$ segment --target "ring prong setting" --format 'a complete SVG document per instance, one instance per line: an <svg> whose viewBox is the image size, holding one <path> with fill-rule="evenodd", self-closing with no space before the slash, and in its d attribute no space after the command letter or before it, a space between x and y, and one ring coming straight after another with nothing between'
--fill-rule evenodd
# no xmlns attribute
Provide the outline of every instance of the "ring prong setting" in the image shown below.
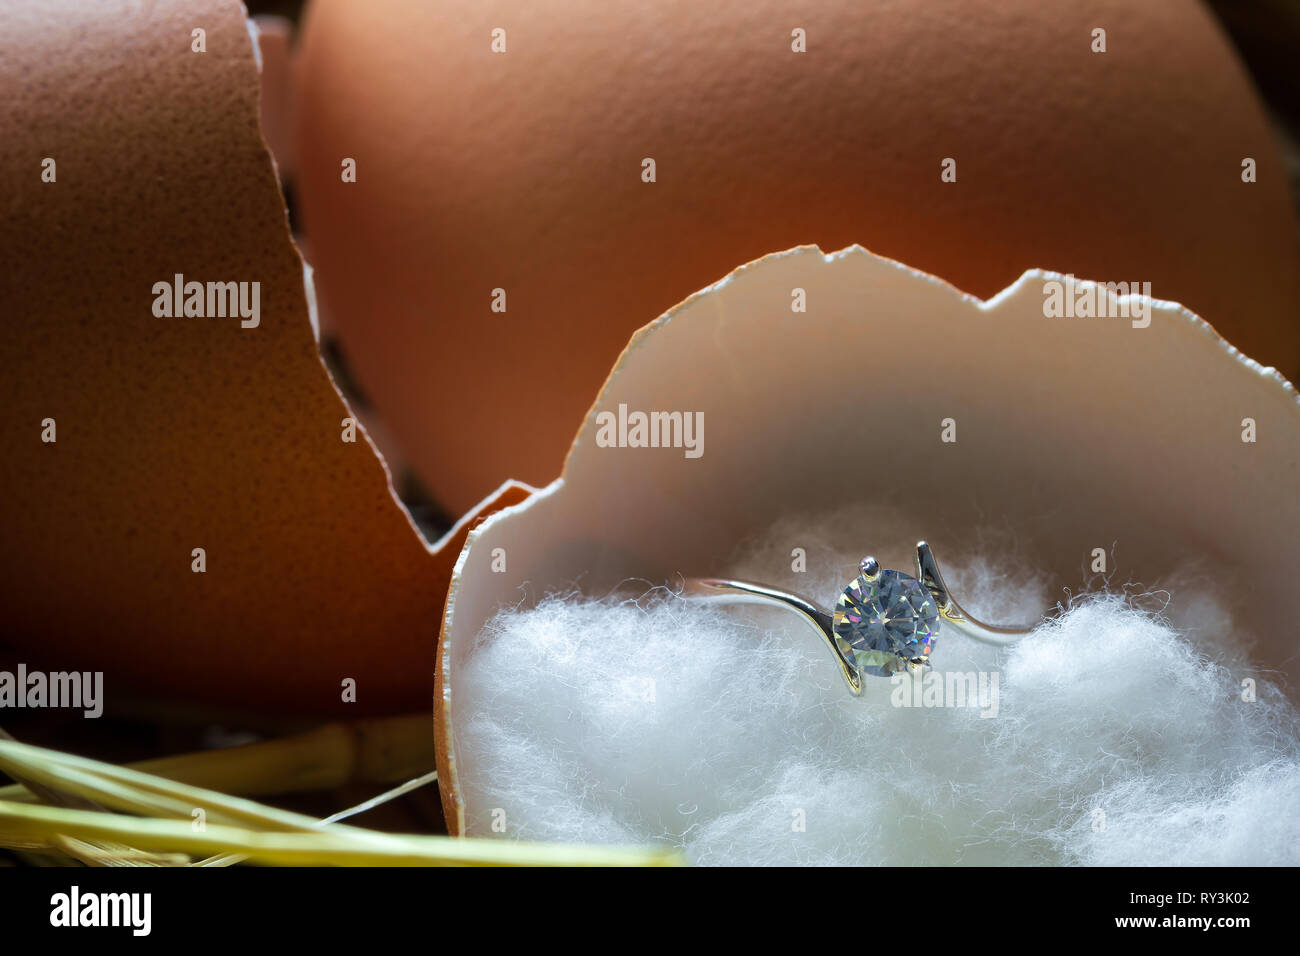
<svg viewBox="0 0 1300 956"><path fill-rule="evenodd" d="M882 569L874 557L866 556L859 563L860 575L846 586L836 603L832 616L832 638L841 659L867 672L879 674L895 673L912 668L913 662L926 660L932 651L940 625L939 611L930 593L919 580L899 571Z"/></svg>
<svg viewBox="0 0 1300 956"><path fill-rule="evenodd" d="M907 671L919 676L931 667L930 658L941 625L949 625L969 638L992 645L1009 645L1027 636L1036 625L1013 627L987 625L973 618L952 598L928 543L923 540L916 543L916 578L896 570L883 570L873 556L865 556L859 563L860 575L846 586L833 607L827 608L801 596L759 583L721 578L687 578L682 591L692 597L774 605L795 611L818 633L833 654L852 695L862 695L865 675L887 676Z"/></svg>

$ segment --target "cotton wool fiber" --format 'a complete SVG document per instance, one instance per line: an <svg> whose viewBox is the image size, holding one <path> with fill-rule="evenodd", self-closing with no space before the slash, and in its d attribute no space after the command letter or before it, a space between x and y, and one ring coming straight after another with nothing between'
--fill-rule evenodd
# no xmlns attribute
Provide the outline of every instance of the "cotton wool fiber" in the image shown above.
<svg viewBox="0 0 1300 956"><path fill-rule="evenodd" d="M980 673L964 706L927 706L913 684L868 677L861 698L849 694L825 645L795 615L776 609L702 604L678 597L670 584L633 599L551 594L530 607L504 608L486 625L455 685L474 708L456 730L469 833L493 837L493 820L504 820L506 837L531 840L680 847L697 864L1300 865L1300 718L1281 690L1250 668L1224 609L1205 595L1153 613L1112 592L1076 599L1067 610L1009 648L989 646L941 628L931 674L954 675L953 686ZM761 572L789 553L791 522L779 524L726 572L767 581L831 605L859 558L830 528L884 527L834 518L799 522L803 539L822 542L809 552L809 573L775 582ZM956 596L981 595L975 612L994 621L1032 620L1053 603L1041 583L993 552L944 569ZM1253 701L1242 691L1244 677L1255 678Z"/></svg>

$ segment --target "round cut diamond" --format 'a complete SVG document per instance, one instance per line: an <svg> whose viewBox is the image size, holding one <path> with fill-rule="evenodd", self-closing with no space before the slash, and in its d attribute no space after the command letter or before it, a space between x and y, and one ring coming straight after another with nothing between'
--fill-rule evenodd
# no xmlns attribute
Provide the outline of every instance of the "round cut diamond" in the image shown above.
<svg viewBox="0 0 1300 956"><path fill-rule="evenodd" d="M842 653L864 670L890 672L901 670L908 662L928 659L939 627L938 609L930 593L917 579L897 571L881 570L873 581L861 574L843 591L836 604L833 617L834 638Z"/></svg>

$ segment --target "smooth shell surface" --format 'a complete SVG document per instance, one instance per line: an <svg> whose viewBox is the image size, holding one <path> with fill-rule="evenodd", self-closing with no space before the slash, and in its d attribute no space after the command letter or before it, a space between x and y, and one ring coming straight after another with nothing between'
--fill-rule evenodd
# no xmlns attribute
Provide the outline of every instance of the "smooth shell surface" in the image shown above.
<svg viewBox="0 0 1300 956"><path fill-rule="evenodd" d="M837 508L870 496L905 514L914 526L908 540L862 542L884 567L909 567L914 541L926 538L940 556L991 524L1008 532L1022 557L1044 569L1053 587L1080 591L1093 548L1112 554L1114 580L1154 585L1196 560L1214 573L1213 587L1257 640L1256 659L1297 682L1296 625L1280 612L1290 606L1300 554L1300 501L1294 492L1300 461L1300 404L1290 383L1237 353L1204 322L1176 304L1152 301L1148 328L1122 318L1046 318L1043 305L1050 274L1032 272L986 303L961 293L944 282L855 247L828 256L807 246L750 263L635 334L580 428L561 478L526 502L491 517L472 533L456 567L442 631L437 728L447 819L462 826L456 755L458 722L476 706L455 692L455 678L485 621L499 607L579 583L587 594L601 594L629 578L668 582L676 576L722 574L737 543L768 528L777 516ZM702 456L688 459L680 448L602 447L596 443L597 414L629 409L703 412L705 444ZM808 312L791 313L791 289L806 290ZM508 572L491 570L497 548L509 556ZM1245 418L1254 420L1257 442L1242 442ZM955 443L941 440L947 418L955 422Z"/></svg>

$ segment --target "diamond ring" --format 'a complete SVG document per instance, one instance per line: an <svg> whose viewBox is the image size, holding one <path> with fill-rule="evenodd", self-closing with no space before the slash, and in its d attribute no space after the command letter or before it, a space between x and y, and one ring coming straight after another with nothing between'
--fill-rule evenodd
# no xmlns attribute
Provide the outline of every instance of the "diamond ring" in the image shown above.
<svg viewBox="0 0 1300 956"><path fill-rule="evenodd" d="M834 655L843 676L854 696L861 694L864 674L886 676L905 671L919 672L930 665L930 659L941 624L985 643L1010 644L1029 634L1033 627L1002 627L983 624L964 611L949 593L927 542L917 542L915 577L896 570L882 570L874 557L865 557L859 564L860 573L845 588L830 613L800 596L757 583L719 578L686 578L682 594L693 598L714 599L734 603L756 603L792 609L815 628Z"/></svg>

